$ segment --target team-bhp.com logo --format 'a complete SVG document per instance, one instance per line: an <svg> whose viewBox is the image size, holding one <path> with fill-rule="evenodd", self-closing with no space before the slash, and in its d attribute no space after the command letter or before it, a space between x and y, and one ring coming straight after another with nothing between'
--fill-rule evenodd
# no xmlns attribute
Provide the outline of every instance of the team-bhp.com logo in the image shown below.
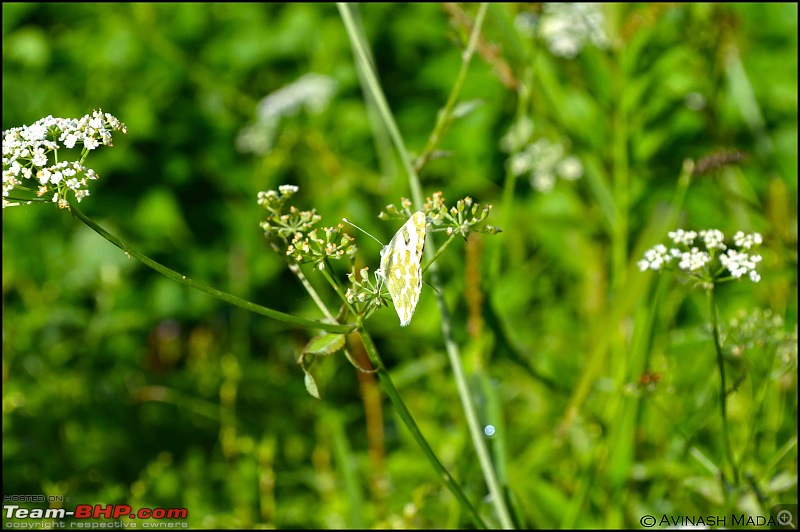
<svg viewBox="0 0 800 532"><path fill-rule="evenodd" d="M104 507L101 505L77 505L74 514L74 519L83 519L94 518L119 519L125 517L132 519L136 518L141 519L186 519L188 515L187 508L171 508L167 509L161 508L142 508L133 513L130 505L108 505Z"/></svg>
<svg viewBox="0 0 800 532"><path fill-rule="evenodd" d="M134 511L131 506L123 504L115 505L97 505L81 504L77 505L74 511L68 511L62 508L24 508L14 504L4 504L4 517L8 520L22 520L40 519L63 520L68 518L76 520L103 519L117 520L134 519L163 521L174 520L185 520L188 516L188 510L184 508L141 508ZM57 528L82 528L81 521L73 521L67 524L62 521ZM152 527L158 527L160 523L152 523ZM142 527L147 527L148 523L142 523ZM19 527L11 525L12 528L19 528ZM5 525L11 524L7 521Z"/></svg>

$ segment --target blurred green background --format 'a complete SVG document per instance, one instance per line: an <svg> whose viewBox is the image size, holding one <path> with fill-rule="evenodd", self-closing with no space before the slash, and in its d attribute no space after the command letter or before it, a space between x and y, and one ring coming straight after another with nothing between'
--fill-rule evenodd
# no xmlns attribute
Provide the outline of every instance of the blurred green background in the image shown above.
<svg viewBox="0 0 800 532"><path fill-rule="evenodd" d="M454 122L420 175L426 196L440 190L452 202L467 195L495 206L489 221L504 232L457 242L440 258L444 289L483 423L496 427L490 447L518 524L525 527L630 527L644 514L716 514L725 500L714 468L722 466L717 370L704 293L672 276L637 271L642 252L664 239L684 160L708 167L691 179L677 227L763 233L761 283L733 282L716 291L735 391L729 398L730 434L743 477L731 492L738 511L764 515L774 503L797 503L797 6L793 4L658 4L606 5L569 14L569 8L535 4L491 4L460 100L476 107ZM470 524L423 456L370 377L360 376L342 356L327 357L313 369L324 400L308 396L296 357L311 335L187 289L144 267L52 204L3 209L3 494L65 495L74 504L129 504L136 507L186 507L192 527L458 527ZM345 215L387 243L400 224L377 220L379 210L411 193L391 145L365 104L347 35L335 4L3 4L3 129L24 125L46 116L79 117L99 107L125 122L129 131L86 161L102 176L81 210L129 244L183 274L268 307L319 320L317 308L262 236L256 193L287 183L300 186L295 205L315 209L329 226ZM453 86L477 4L361 4L359 11L383 89L409 149L419 155ZM400 329L393 309L380 310L368 323L401 394L433 447L484 516L495 524L444 351L434 293L426 285L410 327ZM359 235L359 266L378 267L379 245ZM340 305L321 278L306 270L332 309Z"/></svg>

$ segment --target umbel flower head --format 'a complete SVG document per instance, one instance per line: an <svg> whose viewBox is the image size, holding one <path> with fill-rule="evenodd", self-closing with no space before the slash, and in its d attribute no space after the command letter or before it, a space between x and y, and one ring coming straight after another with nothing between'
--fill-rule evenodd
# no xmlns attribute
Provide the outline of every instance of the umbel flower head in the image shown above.
<svg viewBox="0 0 800 532"><path fill-rule="evenodd" d="M88 182L99 178L93 170L83 165L88 153L101 145L112 146L112 131L128 132L126 126L112 115L97 110L78 119L57 118L50 116L39 120L32 125L8 129L3 132L2 149L3 176L2 181L2 208L38 201L31 197L33 193L40 198L48 197L61 208L68 208L68 195L72 193L78 202L89 195ZM82 150L78 161L59 161L59 151L63 147L69 149L81 146Z"/></svg>
<svg viewBox="0 0 800 532"><path fill-rule="evenodd" d="M345 257L352 258L357 250L354 239L345 232L342 224L332 227L318 227L321 218L314 209L310 211L302 211L293 206L286 207L286 202L300 189L294 185L281 185L277 191L273 190L258 192L258 204L267 210L267 219L260 223L267 239L287 256L298 263L312 263L320 270L325 269L325 260L337 260Z"/></svg>
<svg viewBox="0 0 800 532"><path fill-rule="evenodd" d="M642 272L648 269L659 271L666 270L677 270L690 277L707 284L711 284L746 277L755 282L759 282L761 277L757 271L757 265L763 260L760 255L749 252L762 243L762 236L758 233L746 234L740 230L735 234L732 242L726 244L724 234L718 229L709 229L698 232L679 229L668 234L675 247L668 248L664 244L659 244L645 252L643 259L636 263Z"/></svg>
<svg viewBox="0 0 800 532"><path fill-rule="evenodd" d="M489 234L496 234L503 231L500 228L483 223L488 216L492 208L491 204L483 206L468 196L456 202L456 206L448 207L441 191L433 193L432 197L427 197L423 209L429 224L433 227L432 231L443 231L448 235L458 234L466 238L471 231L476 231ZM407 220L412 214L411 208L412 202L407 198L401 198L400 208L391 203L378 215L381 220L396 219Z"/></svg>

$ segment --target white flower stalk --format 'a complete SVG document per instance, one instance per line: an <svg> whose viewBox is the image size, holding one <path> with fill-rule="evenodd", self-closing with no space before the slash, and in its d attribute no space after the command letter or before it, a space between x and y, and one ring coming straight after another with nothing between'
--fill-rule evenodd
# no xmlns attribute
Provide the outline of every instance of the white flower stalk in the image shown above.
<svg viewBox="0 0 800 532"><path fill-rule="evenodd" d="M702 230L698 232L678 229L667 234L676 247L668 248L661 243L645 252L643 258L637 264L641 271L650 270L661 271L671 269L675 269L688 276L707 283L719 282L747 277L754 282L759 282L761 278L756 269L762 259L760 255L747 253L749 250L761 244L762 238L759 233L746 234L740 231L735 234L732 244L725 244L725 236L720 230L714 229ZM722 275L727 270L729 276Z"/></svg>
<svg viewBox="0 0 800 532"><path fill-rule="evenodd" d="M82 165L88 153L101 145L112 146L112 131L128 132L126 126L112 115L97 110L78 119L57 118L49 116L30 125L8 129L3 132L2 149L3 175L2 180L3 208L32 202L24 200L24 194L33 192L40 197L49 197L61 208L68 208L68 198L71 193L78 202L89 195L88 182L95 180L99 177L93 170ZM83 147L78 161L59 161L59 151L62 147L69 149ZM23 191L17 202L10 198L17 199L19 191Z"/></svg>

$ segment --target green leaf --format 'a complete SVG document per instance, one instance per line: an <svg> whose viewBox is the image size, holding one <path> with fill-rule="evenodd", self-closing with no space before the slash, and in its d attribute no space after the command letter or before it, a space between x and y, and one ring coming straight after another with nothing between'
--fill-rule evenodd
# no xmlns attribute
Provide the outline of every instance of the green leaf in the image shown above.
<svg viewBox="0 0 800 532"><path fill-rule="evenodd" d="M303 368L305 375L304 381L306 389L310 395L317 399L321 399L316 383L314 379L310 373Z"/></svg>
<svg viewBox="0 0 800 532"><path fill-rule="evenodd" d="M312 338L303 350L304 353L309 353L324 356L333 354L344 347L345 343L345 336L341 334L326 334L328 333Z"/></svg>
<svg viewBox="0 0 800 532"><path fill-rule="evenodd" d="M451 114L452 120L455 120L463 117L473 112L474 110L483 105L483 101L479 99L472 99L474 100L465 101L458 103L453 110Z"/></svg>

